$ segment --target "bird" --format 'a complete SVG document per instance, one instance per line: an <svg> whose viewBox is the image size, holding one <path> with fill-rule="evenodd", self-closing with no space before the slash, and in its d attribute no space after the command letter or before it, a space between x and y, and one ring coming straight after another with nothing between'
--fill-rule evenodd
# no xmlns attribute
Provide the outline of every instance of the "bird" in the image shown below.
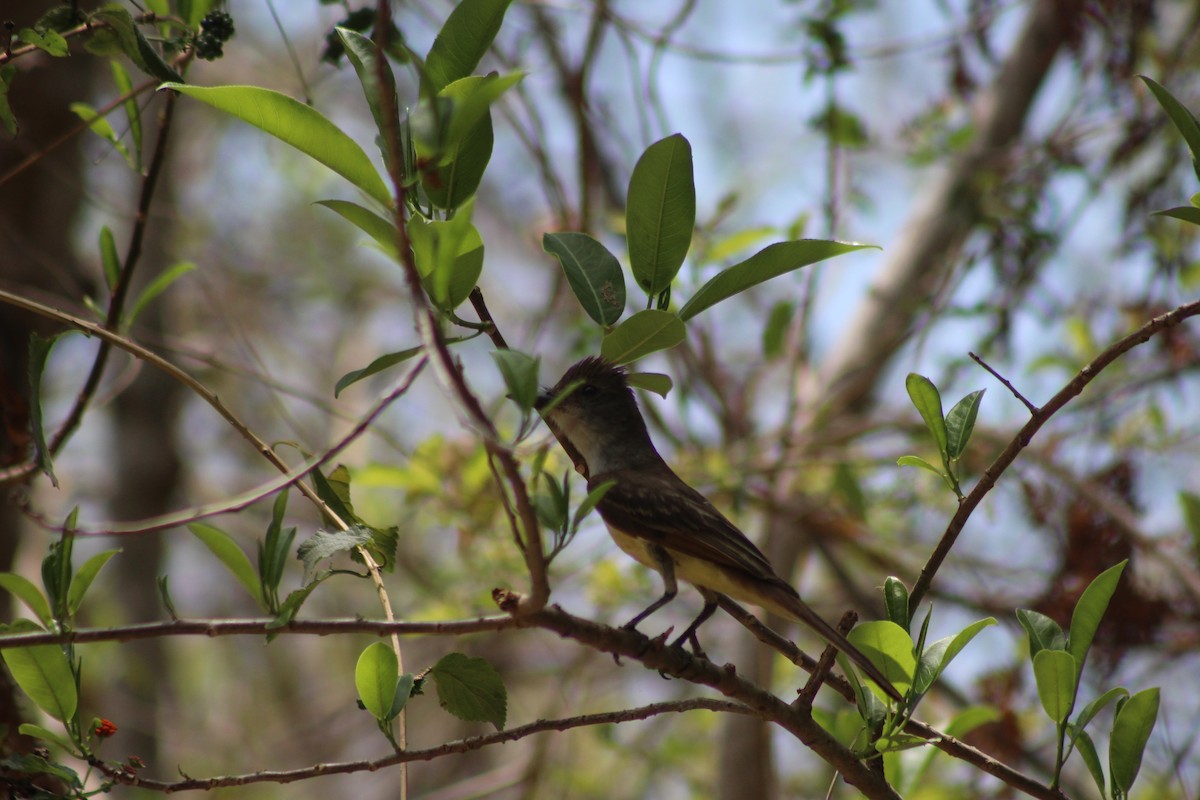
<svg viewBox="0 0 1200 800"><path fill-rule="evenodd" d="M595 355L573 364L554 386L539 393L535 407L587 480L589 492L608 485L595 507L619 548L642 564L661 574L665 593L623 627L631 630L677 595L677 578L695 586L705 600L704 609L672 645L690 642L696 655L703 655L695 631L716 611L720 594L764 608L784 618L802 623L845 654L892 699L903 700L898 691L868 658L806 604L792 586L776 574L766 556L702 494L679 477L656 450L623 367Z"/></svg>

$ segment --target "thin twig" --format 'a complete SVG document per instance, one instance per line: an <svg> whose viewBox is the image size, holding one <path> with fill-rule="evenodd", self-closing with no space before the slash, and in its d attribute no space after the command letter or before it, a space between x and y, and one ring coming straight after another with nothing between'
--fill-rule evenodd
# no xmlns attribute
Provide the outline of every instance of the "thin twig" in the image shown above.
<svg viewBox="0 0 1200 800"><path fill-rule="evenodd" d="M1024 404L1031 414L1038 414L1038 407L1028 400L1006 379L995 370L980 357L973 352L968 352L969 357L982 367L1010 391L1018 400Z"/></svg>
<svg viewBox="0 0 1200 800"><path fill-rule="evenodd" d="M1072 380L1043 406L1036 411L1003 451L984 472L973 489L961 502L942 537L917 579L910 594L910 612L915 610L929 589L935 575L949 553L970 516L982 500L993 487L1001 474L1008 468L1046 422L1076 396L1106 368L1131 349L1146 342L1158 333L1177 325L1187 318L1200 314L1200 299L1180 306L1151 320L1136 331L1112 344L1081 369Z"/></svg>

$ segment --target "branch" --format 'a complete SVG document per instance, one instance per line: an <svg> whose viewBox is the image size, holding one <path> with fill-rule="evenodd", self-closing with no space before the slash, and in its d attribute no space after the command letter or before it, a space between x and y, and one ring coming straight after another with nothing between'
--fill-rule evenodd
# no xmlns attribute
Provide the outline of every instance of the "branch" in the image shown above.
<svg viewBox="0 0 1200 800"><path fill-rule="evenodd" d="M295 770L277 771L262 771L248 774L201 779L188 778L180 781L162 781L143 779L129 773L122 767L114 767L96 760L91 764L119 783L162 792L173 792L187 790L204 790L257 783L288 783L327 775L374 771L384 768L417 761L429 761L445 756L475 751L488 746L520 740L533 734L551 731L565 731L582 727L612 724L641 720L667 713L679 713L695 710L747 714L751 711L738 703L706 698L657 703L625 710L584 715L569 718L537 721L505 731L472 737L421 750L405 750L379 759L319 764Z"/></svg>
<svg viewBox="0 0 1200 800"><path fill-rule="evenodd" d="M922 570L910 594L909 610L915 610L928 590L937 571L949 553L970 516L986 494L993 488L1000 475L1007 469L1045 423L1075 397L1106 368L1131 349L1146 342L1158 333L1177 325L1187 318L1200 314L1200 301L1193 301L1152 319L1136 331L1112 344L1081 369L1067 385L1036 411L1003 451L984 472L971 492L963 499L937 546Z"/></svg>

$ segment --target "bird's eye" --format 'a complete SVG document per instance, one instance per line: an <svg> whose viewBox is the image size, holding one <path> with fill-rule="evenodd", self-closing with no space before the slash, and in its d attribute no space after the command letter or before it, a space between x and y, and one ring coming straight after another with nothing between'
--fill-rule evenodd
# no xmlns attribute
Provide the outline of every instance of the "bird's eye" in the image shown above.
<svg viewBox="0 0 1200 800"><path fill-rule="evenodd" d="M581 397L588 398L595 396L598 391L598 387L593 384L588 383L579 388L578 392Z"/></svg>

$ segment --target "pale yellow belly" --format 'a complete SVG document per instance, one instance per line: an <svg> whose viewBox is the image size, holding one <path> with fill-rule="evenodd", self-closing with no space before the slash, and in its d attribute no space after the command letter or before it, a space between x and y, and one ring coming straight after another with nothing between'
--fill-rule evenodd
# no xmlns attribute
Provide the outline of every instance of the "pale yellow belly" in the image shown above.
<svg viewBox="0 0 1200 800"><path fill-rule="evenodd" d="M674 569L676 578L696 586L700 586L719 592L739 601L763 606L764 600L760 593L751 591L745 582L729 576L725 571L706 561L675 551L668 550L675 565ZM609 531L616 544L626 553L644 565L658 571L659 566L646 541L609 527Z"/></svg>

